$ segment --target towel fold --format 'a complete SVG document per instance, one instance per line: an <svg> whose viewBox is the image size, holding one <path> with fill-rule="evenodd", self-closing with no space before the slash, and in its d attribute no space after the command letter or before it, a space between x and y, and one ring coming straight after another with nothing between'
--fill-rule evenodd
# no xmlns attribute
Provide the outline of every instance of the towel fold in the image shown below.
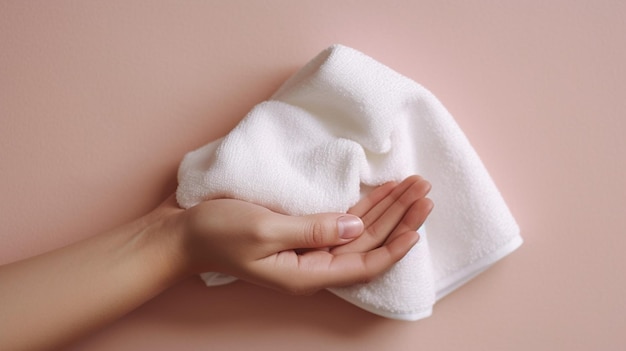
<svg viewBox="0 0 626 351"><path fill-rule="evenodd" d="M436 301L517 248L522 242L518 226L485 168L463 133L443 105L428 91L420 85L356 50L335 44L322 52L284 83L270 99L257 105L225 138L187 154L179 167L177 199L181 207L188 208L208 199L230 197L252 202L282 213L301 215L323 212L345 212L360 199L363 190L392 180L398 181L417 173L430 181L432 189L429 196L437 206L420 231L421 241L390 270L370 283L328 290L359 307L385 317L404 320L415 320L429 316ZM210 285L228 283L235 278L209 272L201 276Z"/></svg>

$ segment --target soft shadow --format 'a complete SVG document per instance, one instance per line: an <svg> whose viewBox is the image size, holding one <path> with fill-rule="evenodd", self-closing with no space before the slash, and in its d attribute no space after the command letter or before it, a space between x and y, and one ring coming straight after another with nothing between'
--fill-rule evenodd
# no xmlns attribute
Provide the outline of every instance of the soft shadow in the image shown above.
<svg viewBox="0 0 626 351"><path fill-rule="evenodd" d="M273 334L278 338L287 335L314 335L316 339L329 340L339 343L347 343L372 335L404 325L406 330L407 322L393 321L364 311L348 303L326 291L322 291L310 296L290 296L244 282L236 282L228 285L215 287L206 287L199 277L193 277L171 288L115 323L74 343L68 350L87 350L98 344L103 349L128 341L131 334L136 338L152 335L157 339L166 339L165 333L182 342L186 339L196 339L200 336L217 343L216 338L243 338L254 339Z"/></svg>
<svg viewBox="0 0 626 351"><path fill-rule="evenodd" d="M362 333L367 333L369 329L388 320L364 311L323 290L311 296L290 296L244 282L240 282L218 287L206 287L200 279L192 278L167 291L137 312L146 323L157 323L178 328L206 329L217 325L221 328L235 327L240 329L244 323L258 328L285 330L294 325L303 326L314 332L349 338Z"/></svg>

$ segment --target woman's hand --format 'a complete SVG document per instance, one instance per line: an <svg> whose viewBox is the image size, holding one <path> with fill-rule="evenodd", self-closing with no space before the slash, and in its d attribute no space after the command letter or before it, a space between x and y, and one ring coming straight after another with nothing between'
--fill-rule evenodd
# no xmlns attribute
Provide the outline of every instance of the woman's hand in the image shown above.
<svg viewBox="0 0 626 351"><path fill-rule="evenodd" d="M170 219L179 238L180 259L187 273L197 273L211 271L226 273L257 284L293 294L309 294L323 288L349 285L368 281L385 271L404 256L420 237L415 231L424 221L432 208L432 202L425 197L431 186L422 177L413 176L408 178L400 184L389 183L377 188L357 204L346 214L331 213L297 217L283 215L244 201L229 199L209 200L187 210L178 209L172 198L160 208L173 214Z"/></svg>
<svg viewBox="0 0 626 351"><path fill-rule="evenodd" d="M0 299L2 306L0 317L0 349L10 350L57 348L124 315L187 276L206 271L224 272L258 284L294 294L308 294L324 288L365 282L382 273L403 257L419 238L415 230L422 224L433 204L424 197L431 187L419 177L410 177L398 185L390 183L378 188L352 208L348 214L321 214L298 217L285 216L246 202L228 199L207 201L186 211L178 208L173 197L147 215L125 225L56 250L20 261L0 266Z"/></svg>
<svg viewBox="0 0 626 351"><path fill-rule="evenodd" d="M350 209L348 213L362 218L365 229L362 235L357 239L347 244L332 248L331 253L338 254L353 252L365 252L376 248L400 235L417 230L421 227L432 210L434 205L430 199L425 197L431 189L430 183L421 177L415 175L407 178L399 184L392 182L383 185L375 189L366 197Z"/></svg>

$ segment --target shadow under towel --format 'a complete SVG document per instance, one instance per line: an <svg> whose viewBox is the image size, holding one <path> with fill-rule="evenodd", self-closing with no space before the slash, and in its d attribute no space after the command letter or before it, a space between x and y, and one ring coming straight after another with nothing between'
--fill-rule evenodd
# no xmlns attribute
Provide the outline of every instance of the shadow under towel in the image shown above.
<svg viewBox="0 0 626 351"><path fill-rule="evenodd" d="M189 208L204 200L227 197L249 201L282 213L300 215L324 212L345 212L360 199L363 190L392 180L399 181L412 174L420 174L433 185L429 197L435 202L435 209L420 230L421 238L417 245L390 270L370 283L328 290L344 299L370 312L393 319L416 320L429 316L436 301L517 248L522 242L517 224L479 158L450 114L432 94L420 85L356 50L335 44L322 52L293 76L268 100L257 105L226 137L187 154L179 167L177 198L180 207ZM210 272L201 275L209 286L231 282L234 278Z"/></svg>

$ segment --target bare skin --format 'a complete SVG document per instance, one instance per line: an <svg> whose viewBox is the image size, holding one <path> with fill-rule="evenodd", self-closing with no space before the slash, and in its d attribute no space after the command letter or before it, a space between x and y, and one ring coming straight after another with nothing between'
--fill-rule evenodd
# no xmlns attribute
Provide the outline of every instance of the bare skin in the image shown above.
<svg viewBox="0 0 626 351"><path fill-rule="evenodd" d="M0 267L0 349L15 350L56 349L119 318L183 279L205 271L223 272L257 284L291 294L310 294L321 289L366 282L384 272L404 256L420 237L416 232L432 209L432 202L425 197L431 186L420 177L412 176L399 184L389 183L379 187L353 207L347 214L329 213L298 217L286 216L247 202L229 199L210 200L187 210L178 209L173 196L147 215L113 230L47 253Z"/></svg>

